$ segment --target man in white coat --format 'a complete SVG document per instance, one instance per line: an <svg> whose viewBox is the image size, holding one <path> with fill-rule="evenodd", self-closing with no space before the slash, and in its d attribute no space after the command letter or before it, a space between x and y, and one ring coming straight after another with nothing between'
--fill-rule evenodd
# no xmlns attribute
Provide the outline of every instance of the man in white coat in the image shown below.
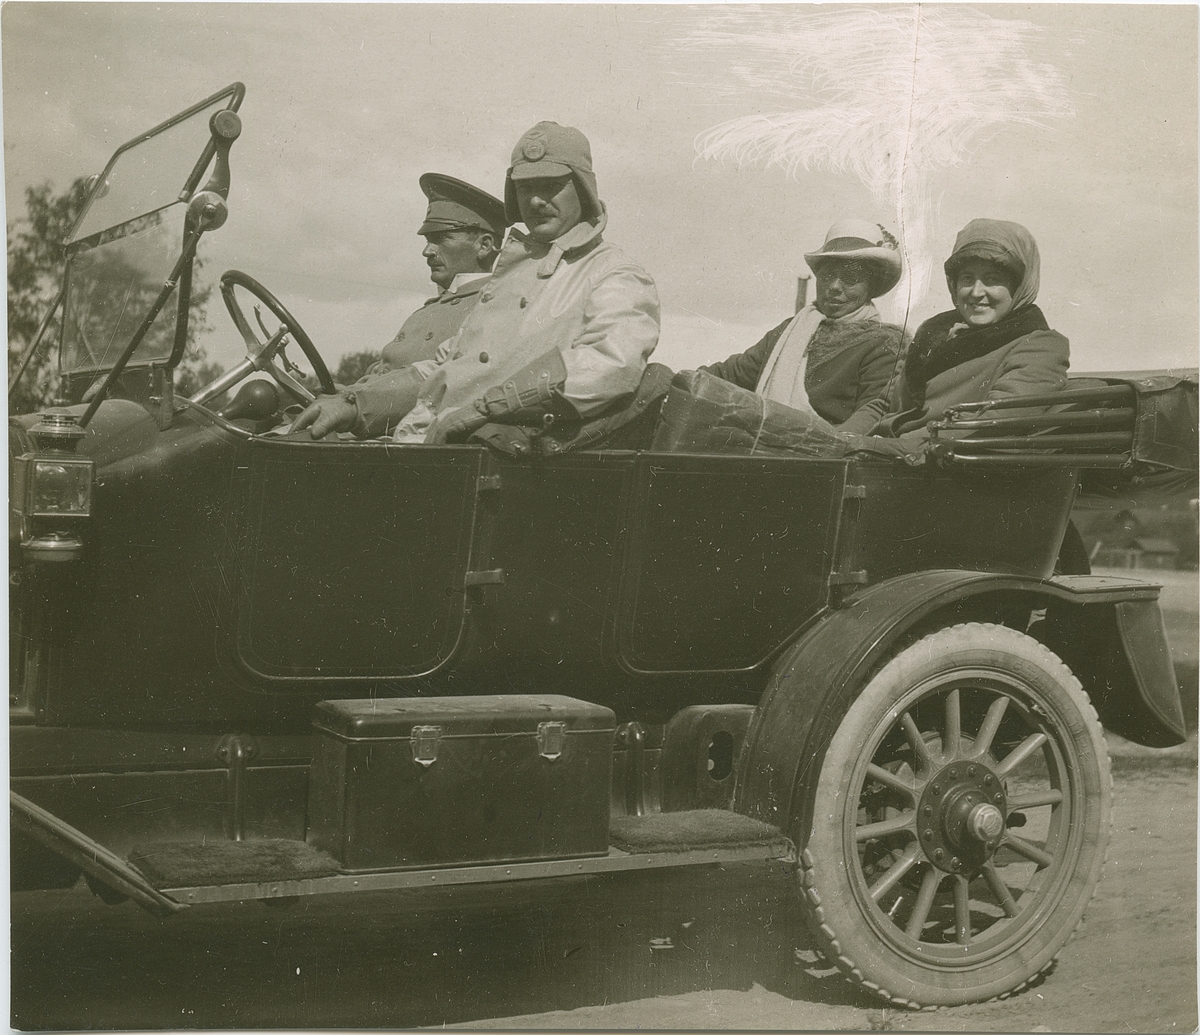
<svg viewBox="0 0 1200 1035"><path fill-rule="evenodd" d="M490 422L532 423L547 418L584 422L601 415L634 394L659 336L659 303L654 282L642 268L602 238L607 216L598 196L589 143L579 130L543 121L524 134L515 147L505 186L506 216L525 223L527 234L513 229L497 260L492 279L456 336L443 343L437 358L354 385L336 396L322 396L302 413L289 430L309 429L313 438L344 429L366 438L389 434L395 441L411 443L453 441Z"/></svg>

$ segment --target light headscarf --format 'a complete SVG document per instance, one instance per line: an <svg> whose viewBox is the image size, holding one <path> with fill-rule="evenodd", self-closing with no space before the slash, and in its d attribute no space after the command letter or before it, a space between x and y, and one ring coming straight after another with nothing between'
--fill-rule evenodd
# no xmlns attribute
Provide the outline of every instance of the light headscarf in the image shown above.
<svg viewBox="0 0 1200 1035"><path fill-rule="evenodd" d="M991 262L1010 274L1014 280L1012 313L1036 300L1040 282L1040 260L1037 245L1031 233L1023 226L1014 222L989 219L974 219L958 233L951 256L945 261L944 268L952 302L957 305L955 294L955 279L962 266L974 258Z"/></svg>

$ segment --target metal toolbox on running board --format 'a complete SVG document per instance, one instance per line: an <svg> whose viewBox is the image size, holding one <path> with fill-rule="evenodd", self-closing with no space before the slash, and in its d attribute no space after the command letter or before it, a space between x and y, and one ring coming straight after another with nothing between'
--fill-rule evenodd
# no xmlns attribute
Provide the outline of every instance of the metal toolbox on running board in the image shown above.
<svg viewBox="0 0 1200 1035"><path fill-rule="evenodd" d="M319 739L310 776L308 842L336 857L345 872L588 856L607 852L614 713L607 708L559 695L508 695L475 697L350 700L320 702L313 722Z"/></svg>

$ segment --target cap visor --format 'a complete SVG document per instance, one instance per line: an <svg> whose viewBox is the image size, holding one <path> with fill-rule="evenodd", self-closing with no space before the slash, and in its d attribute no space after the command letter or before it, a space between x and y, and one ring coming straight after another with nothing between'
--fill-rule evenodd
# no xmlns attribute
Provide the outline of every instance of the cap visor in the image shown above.
<svg viewBox="0 0 1200 1035"><path fill-rule="evenodd" d="M417 231L417 235L422 235L469 229L483 229L482 221L472 222L450 221L442 220L426 220Z"/></svg>
<svg viewBox="0 0 1200 1035"><path fill-rule="evenodd" d="M512 180L523 180L551 178L572 175L572 169L568 166L545 160L536 162L518 164L511 169L510 176Z"/></svg>

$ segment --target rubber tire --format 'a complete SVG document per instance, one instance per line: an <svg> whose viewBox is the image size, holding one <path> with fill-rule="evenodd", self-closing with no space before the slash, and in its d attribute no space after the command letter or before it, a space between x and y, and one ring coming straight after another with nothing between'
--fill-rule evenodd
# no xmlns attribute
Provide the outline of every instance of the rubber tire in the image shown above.
<svg viewBox="0 0 1200 1035"><path fill-rule="evenodd" d="M915 1007L958 1005L1003 997L1028 986L1049 970L1078 925L1101 877L1110 832L1112 783L1107 747L1096 714L1078 681L1056 655L1034 639L1008 627L987 624L966 624L933 632L903 650L878 671L848 709L830 743L811 795L812 831L801 853L802 910L821 953L851 980L896 1005ZM1068 758L1079 814L1066 838L1076 837L1068 858L1069 876L1054 882L1058 894L1043 919L998 957L969 967L914 961L913 954L901 953L873 925L887 918L857 897L866 887L860 876L856 895L857 855L848 859L845 825L849 802L851 823L856 822L860 766L870 760L879 730L897 718L896 708L912 688L962 670L991 669L1017 681L1052 721Z"/></svg>

